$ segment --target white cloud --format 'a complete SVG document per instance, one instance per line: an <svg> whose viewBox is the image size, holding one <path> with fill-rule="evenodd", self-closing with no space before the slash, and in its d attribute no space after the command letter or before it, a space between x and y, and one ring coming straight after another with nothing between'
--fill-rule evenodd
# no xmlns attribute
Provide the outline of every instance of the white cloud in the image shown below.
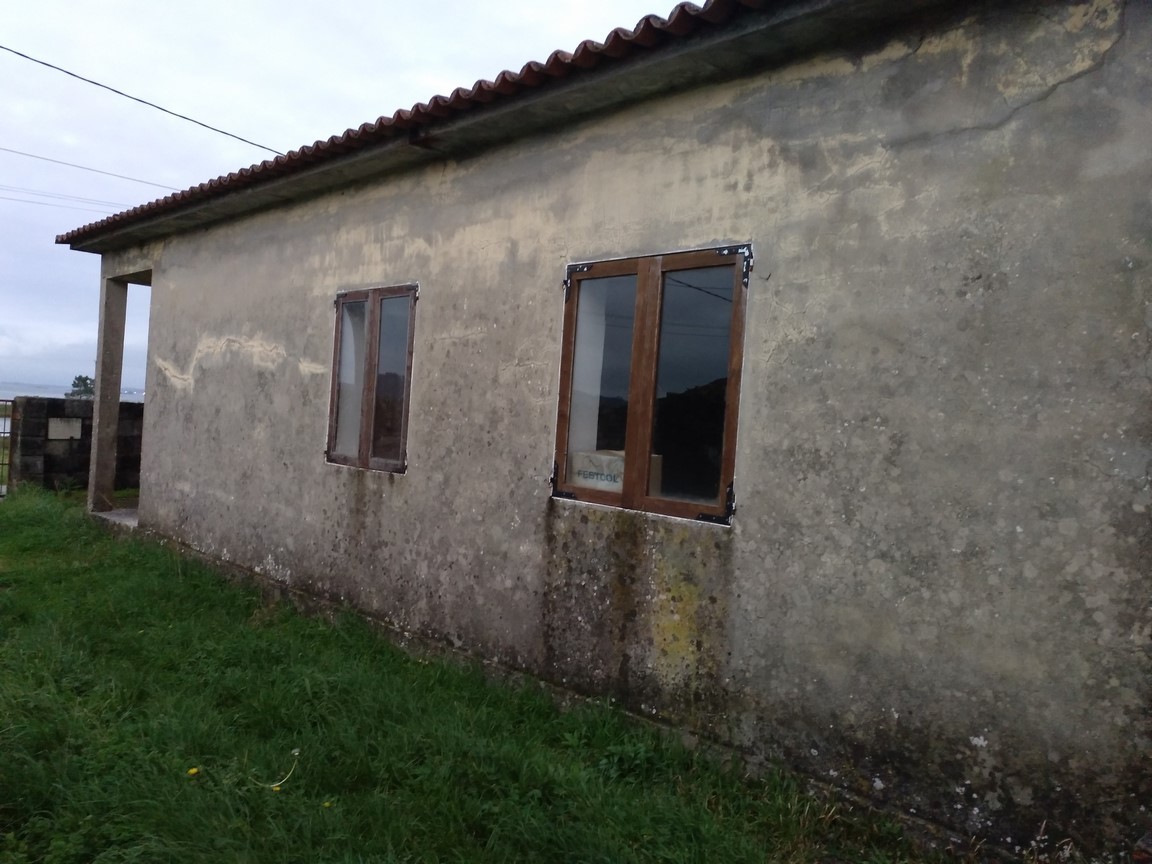
<svg viewBox="0 0 1152 864"><path fill-rule="evenodd" d="M506 0L498 5L432 0L416 4L365 2L320 4L275 0L202 0L196 3L157 3L152 0L117 0L81 5L71 0L42 0L6 8L0 43L282 151L308 144L451 90L546 57L556 48L571 50L584 38L603 39L614 26L632 27L652 7L634 0L592 0L564 3ZM0 145L183 189L264 159L266 153L0 51L0 116L5 117ZM93 363L97 326L98 258L54 246L55 235L97 220L104 214L85 210L93 205L0 191L1 197L21 197L55 205L0 202L0 317L9 336L0 340L0 380L67 384L80 365ZM0 184L137 204L163 196L165 190L0 152ZM127 351L125 382L143 382L143 354ZM128 343L143 341L147 316L130 311Z"/></svg>

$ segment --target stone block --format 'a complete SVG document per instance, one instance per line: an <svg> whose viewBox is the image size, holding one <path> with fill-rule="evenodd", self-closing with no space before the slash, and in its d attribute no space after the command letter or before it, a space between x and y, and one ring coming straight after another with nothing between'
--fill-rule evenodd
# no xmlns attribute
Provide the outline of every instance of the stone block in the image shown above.
<svg viewBox="0 0 1152 864"><path fill-rule="evenodd" d="M49 440L44 443L42 450L43 454L46 459L57 459L66 458L74 452L75 448L71 440L63 439L65 440Z"/></svg>
<svg viewBox="0 0 1152 864"><path fill-rule="evenodd" d="M93 401L89 399L62 399L62 412L59 416L72 418L91 419L93 414Z"/></svg>
<svg viewBox="0 0 1152 864"><path fill-rule="evenodd" d="M17 397L14 401L14 413L23 419L39 419L44 420L48 416L47 412L48 400L41 397Z"/></svg>
<svg viewBox="0 0 1152 864"><path fill-rule="evenodd" d="M48 430L48 421L46 417L38 416L21 415L19 419L13 426L13 434L23 439L46 439Z"/></svg>
<svg viewBox="0 0 1152 864"><path fill-rule="evenodd" d="M22 456L14 459L11 467L12 483L26 482L39 483L44 471L44 456Z"/></svg>

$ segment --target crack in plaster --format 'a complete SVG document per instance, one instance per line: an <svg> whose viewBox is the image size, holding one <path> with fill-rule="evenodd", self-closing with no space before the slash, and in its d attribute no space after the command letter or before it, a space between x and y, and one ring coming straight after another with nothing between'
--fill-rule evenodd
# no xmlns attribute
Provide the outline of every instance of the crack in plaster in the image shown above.
<svg viewBox="0 0 1152 864"><path fill-rule="evenodd" d="M1046 101L1062 88L1102 69L1111 54L1125 36L1126 24L1124 13L1124 4L1121 4L1117 18L1115 36L1107 46L1102 49L1098 57L1086 67L1061 78L1015 106L999 119L984 123L979 123L937 131L920 133L901 138L890 139L885 145L889 150L933 142L942 138L972 132L993 132L1006 127L1019 114L1026 109ZM1070 25L1058 24L1068 32L1077 32ZM1021 60L1019 53L1009 46L1009 53ZM920 52L918 47L910 56ZM1049 20L1047 16L1038 16Z"/></svg>

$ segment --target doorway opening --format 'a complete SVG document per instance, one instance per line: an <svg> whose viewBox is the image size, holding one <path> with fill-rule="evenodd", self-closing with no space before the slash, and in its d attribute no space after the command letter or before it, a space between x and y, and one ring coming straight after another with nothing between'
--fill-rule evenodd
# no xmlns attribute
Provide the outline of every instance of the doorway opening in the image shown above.
<svg viewBox="0 0 1152 864"><path fill-rule="evenodd" d="M121 523L135 525L138 511L144 420L138 404L147 400L147 383L145 374L152 271L149 269L104 279L101 289L100 313L92 428L92 445L88 489L88 508L90 512L106 514Z"/></svg>

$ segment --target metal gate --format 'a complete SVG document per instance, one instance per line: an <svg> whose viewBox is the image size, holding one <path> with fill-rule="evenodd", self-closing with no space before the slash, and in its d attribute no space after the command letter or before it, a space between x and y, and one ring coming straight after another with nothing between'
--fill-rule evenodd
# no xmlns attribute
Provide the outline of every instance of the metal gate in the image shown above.
<svg viewBox="0 0 1152 864"><path fill-rule="evenodd" d="M11 469L12 450L11 441L12 415L14 406L13 401L0 399L0 498L6 497Z"/></svg>

